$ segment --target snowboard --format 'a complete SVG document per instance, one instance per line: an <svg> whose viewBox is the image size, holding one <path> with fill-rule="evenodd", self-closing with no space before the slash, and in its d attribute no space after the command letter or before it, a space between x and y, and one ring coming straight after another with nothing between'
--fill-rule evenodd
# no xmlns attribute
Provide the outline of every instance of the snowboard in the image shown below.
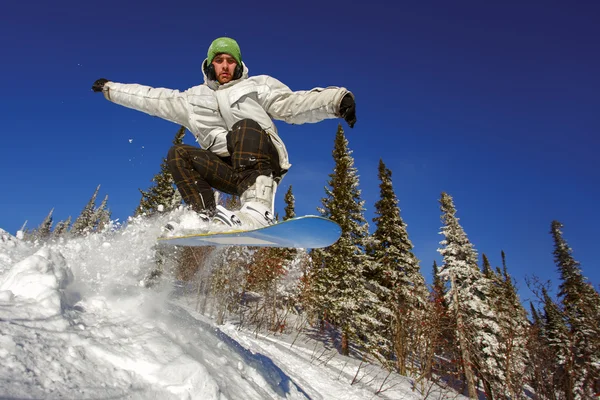
<svg viewBox="0 0 600 400"><path fill-rule="evenodd" d="M332 220L318 216L308 215L290 219L265 227L249 230L238 230L223 232L189 234L180 236L158 238L159 243L166 245L189 246L245 246L268 247L297 248L320 248L327 247L335 243L341 235L341 227Z"/></svg>

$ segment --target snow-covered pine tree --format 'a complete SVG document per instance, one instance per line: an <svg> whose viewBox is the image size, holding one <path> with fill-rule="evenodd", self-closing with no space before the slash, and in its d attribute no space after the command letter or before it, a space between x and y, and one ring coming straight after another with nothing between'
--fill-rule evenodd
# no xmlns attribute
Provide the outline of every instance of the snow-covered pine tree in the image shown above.
<svg viewBox="0 0 600 400"><path fill-rule="evenodd" d="M55 238L61 237L65 234L67 233L70 228L71 224L71 216L69 216L67 220L61 221L60 222L56 224L55 228L52 233Z"/></svg>
<svg viewBox="0 0 600 400"><path fill-rule="evenodd" d="M431 314L430 318L433 322L431 335L435 354L442 356L445 352L443 332L443 319L447 317L447 304L445 300L445 295L446 289L443 281L439 276L439 269L436 261L434 259L432 267L432 275L433 281L430 290Z"/></svg>
<svg viewBox="0 0 600 400"><path fill-rule="evenodd" d="M448 304L446 298L447 288L446 284L439 274L439 269L436 261L434 259L432 272L433 280L430 297L432 305L431 317L428 319L431 323L430 328L431 331L429 335L432 339L433 353L439 357L433 371L439 376L452 376L457 380L462 374L462 369L458 368L451 360L459 360L460 356L456 342L456 325L455 320L449 311Z"/></svg>
<svg viewBox="0 0 600 400"><path fill-rule="evenodd" d="M284 201L286 205L284 211L285 209L285 215L283 218L284 221L296 217L295 208L295 198L293 194L292 187L292 185L290 185L284 197Z"/></svg>
<svg viewBox="0 0 600 400"><path fill-rule="evenodd" d="M495 274L493 292L491 297L500 329L499 334L499 349L502 356L498 361L505 377L505 389L503 393L498 393L498 398L517 399L522 397L524 386L524 378L526 367L526 363L529 358L527 347L527 342L529 331L529 325L526 312L519 298L513 279L508 272L505 253L501 252L503 268Z"/></svg>
<svg viewBox="0 0 600 400"><path fill-rule="evenodd" d="M561 398L571 400L575 399L573 373L574 366L572 354L569 350L571 341L564 315L558 306L549 295L546 288L542 288L542 292L544 303L543 345L548 348L553 356L553 363L550 367L551 374L552 388L548 390L557 393L562 393Z"/></svg>
<svg viewBox="0 0 600 400"><path fill-rule="evenodd" d="M332 154L335 164L334 171L330 174L329 187L325 187L326 197L322 199L322 207L318 209L321 215L331 219L340 225L342 232L340 239L333 245L324 249L315 249L312 254L313 262L310 279L310 286L312 314L340 329L342 337L341 352L345 355L349 355L349 341L368 337L377 333L371 326L378 323L373 317L373 310L378 302L377 296L367 289L363 271L370 258L365 253L365 241L368 235L368 225L364 216L364 202L361 198L358 175L342 126L338 125ZM377 341L367 339L368 344Z"/></svg>
<svg viewBox="0 0 600 400"><path fill-rule="evenodd" d="M444 308L447 308L447 303L445 297L446 291L447 293L446 285L444 281L439 275L439 270L436 260L433 261L432 272L433 281L432 286L432 297L436 303L440 303Z"/></svg>
<svg viewBox="0 0 600 400"><path fill-rule="evenodd" d="M100 205L95 211L93 219L96 223L95 232L101 232L106 228L110 222L111 213L107 206L108 198L107 194Z"/></svg>
<svg viewBox="0 0 600 400"><path fill-rule="evenodd" d="M527 350L530 358L527 360L525 374L523 378L531 388L532 387L536 394L540 393L543 386L543 371L539 362L542 358L542 346L541 342L542 336L542 330L543 322L539 312L531 301L529 302L530 310L530 317L529 321L530 325L528 330L527 345Z"/></svg>
<svg viewBox="0 0 600 400"><path fill-rule="evenodd" d="M482 273L489 279L494 279L495 277L490 263L485 253L482 253Z"/></svg>
<svg viewBox="0 0 600 400"><path fill-rule="evenodd" d="M592 398L595 394L595 386L600 384L600 297L594 288L583 275L580 265L573 257L572 250L563 237L561 229L564 225L554 220L551 224L551 232L554 242L554 259L559 271L561 280L558 296L561 301L564 314L569 331L571 355L573 368L572 373L572 390L574 394L574 399L585 399Z"/></svg>
<svg viewBox="0 0 600 400"><path fill-rule="evenodd" d="M378 177L380 181L380 198L375 204L375 219L376 229L372 236L368 247L368 251L374 262L369 264L374 268L365 272L365 276L369 279L369 283L377 290L384 314L377 316L383 324L383 338L391 344L389 358L396 360L396 367L401 375L421 376L428 366L425 355L430 342L426 337L423 323L429 316L428 290L417 259L413 252L413 246L408 236L407 226L401 216L397 198L392 185L392 173L380 158L378 169Z"/></svg>
<svg viewBox="0 0 600 400"><path fill-rule="evenodd" d="M508 311L511 307L506 296L511 296L505 292L509 289L504 279L504 276L500 268L492 269L491 265L487 256L482 253L482 273L488 285L487 290L487 298L498 323L499 329L498 336L499 348L500 352L496 354L490 354L486 355L495 359L498 366L503 372L506 378L504 383L497 380L494 382L484 380L485 389L487 394L493 393L495 398L503 398L509 394L509 379L512 366L507 363L514 361L510 352L514 350L509 346L502 346L504 339L503 334L507 335L505 344L511 343L517 339L513 337L507 337L514 332L511 329L513 328L511 318L517 318L518 312L513 315ZM492 389L494 385L497 389L504 386L504 392ZM527 323L527 321L524 313L522 322ZM503 251L501 256L505 257ZM494 376L490 380L494 381ZM518 376L522 376L522 372Z"/></svg>
<svg viewBox="0 0 600 400"><path fill-rule="evenodd" d="M90 232L92 232L95 227L95 222L94 218L95 212L95 202L101 185L98 185L92 196L82 211L73 224L71 229L71 233L78 235L84 235Z"/></svg>
<svg viewBox="0 0 600 400"><path fill-rule="evenodd" d="M52 216L54 209L55 208L52 208L49 213L44 220L37 229L36 234L37 238L41 240L45 240L49 238L51 234L52 230L53 219Z"/></svg>
<svg viewBox="0 0 600 400"><path fill-rule="evenodd" d="M160 167L160 172L151 179L153 183L146 191L138 189L142 196L139 204L134 213L135 217L142 214L151 215L161 210L166 211L171 210L175 208L180 204L181 200L179 193L175 188L173 179L168 166L166 156L162 161ZM187 129L182 125L174 136L173 144L182 144Z"/></svg>
<svg viewBox="0 0 600 400"><path fill-rule="evenodd" d="M491 309L489 298L489 292L490 284L478 267L476 250L469 240L456 215L456 209L451 196L446 193L442 193L440 201L443 225L441 234L446 238L439 243L443 246L438 250L443 257L443 264L438 274L445 281L450 283L450 287L446 295L449 311L455 320L456 334L462 358L462 366L464 371L469 398L477 398L475 374L479 374L486 386L486 391L495 390L497 386L503 382L505 378L495 355L499 355L499 344L498 339L499 327ZM491 392L487 396L494 396Z"/></svg>
<svg viewBox="0 0 600 400"><path fill-rule="evenodd" d="M542 288L542 297L544 300L544 308L543 313L537 310L532 302L530 305L531 322L528 332L528 336L527 349L529 357L526 364L526 372L524 378L527 382L529 386L533 388L537 398L542 399L553 399L564 398L564 396L559 396L560 390L555 389L555 380L559 376L558 371L557 358L553 348L548 345L546 330L546 325L550 318L548 317L554 312L548 310L554 309L555 314L559 314L558 309L547 294L546 288Z"/></svg>
<svg viewBox="0 0 600 400"><path fill-rule="evenodd" d="M539 327L543 327L542 321L539 312L531 302L530 303L531 326Z"/></svg>

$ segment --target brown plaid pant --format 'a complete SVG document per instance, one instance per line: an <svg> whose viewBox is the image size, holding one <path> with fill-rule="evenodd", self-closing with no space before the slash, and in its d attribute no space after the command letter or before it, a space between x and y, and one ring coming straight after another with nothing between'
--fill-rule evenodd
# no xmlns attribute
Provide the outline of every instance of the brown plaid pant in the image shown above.
<svg viewBox="0 0 600 400"><path fill-rule="evenodd" d="M216 206L213 194L213 188L228 194L240 195L253 184L259 175L273 175L276 179L280 177L282 172L279 163L279 156L268 134L262 129L258 123L250 119L245 119L236 123L227 135L227 147L230 157L220 157L210 151L193 146L182 144L175 145L168 152L167 163L176 185L185 203L190 205L195 211L214 210Z"/></svg>

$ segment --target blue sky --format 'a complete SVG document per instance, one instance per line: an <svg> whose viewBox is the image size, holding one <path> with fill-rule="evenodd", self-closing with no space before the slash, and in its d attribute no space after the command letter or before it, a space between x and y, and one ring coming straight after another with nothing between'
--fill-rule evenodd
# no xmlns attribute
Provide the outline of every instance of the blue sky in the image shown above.
<svg viewBox="0 0 600 400"><path fill-rule="evenodd" d="M509 270L524 289L524 277L535 274L558 283L549 231L553 218L565 223L564 234L588 278L598 286L596 229L600 221L596 208L600 192L600 169L596 164L600 141L600 53L598 49L600 4L593 2L516 2L510 5L476 1L370 2L267 2L119 2L41 1L33 6L28 2L11 2L3 7L0 35L2 89L0 118L2 174L0 181L0 227L13 233L28 219L28 227L36 227L53 207L55 221L77 216L99 183L101 197L107 194L114 218L127 219L140 200L138 188L147 189L179 126L109 103L89 89L96 78L184 90L202 82L200 66L211 40L222 35L236 38L251 75L269 74L296 90L335 85L348 87L356 96L358 122L353 130L343 123L358 171L369 222L379 194L377 166L380 157L392 171L394 186L418 258L428 280L440 239L439 195L444 190L453 196L462 224L479 253L486 253L494 266L500 265L500 250L506 251ZM331 156L338 119L295 126L277 123L294 165L281 185L276 208L283 210L283 192L293 184L298 214L315 214L334 163Z"/></svg>

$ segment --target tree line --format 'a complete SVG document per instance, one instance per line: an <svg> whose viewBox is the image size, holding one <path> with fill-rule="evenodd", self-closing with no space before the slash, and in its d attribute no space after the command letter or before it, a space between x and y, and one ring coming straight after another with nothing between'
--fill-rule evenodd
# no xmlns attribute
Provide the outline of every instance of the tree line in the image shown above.
<svg viewBox="0 0 600 400"><path fill-rule="evenodd" d="M40 225L33 229L27 229L26 222L20 230L24 240L42 243L46 241L72 237L79 237L96 232L101 232L110 227L111 221L111 212L108 206L108 195L106 195L97 207L96 202L100 188L98 184L93 194L82 210L78 217L73 222L70 215L66 220L62 220L55 224L53 218L54 209L53 207Z"/></svg>

